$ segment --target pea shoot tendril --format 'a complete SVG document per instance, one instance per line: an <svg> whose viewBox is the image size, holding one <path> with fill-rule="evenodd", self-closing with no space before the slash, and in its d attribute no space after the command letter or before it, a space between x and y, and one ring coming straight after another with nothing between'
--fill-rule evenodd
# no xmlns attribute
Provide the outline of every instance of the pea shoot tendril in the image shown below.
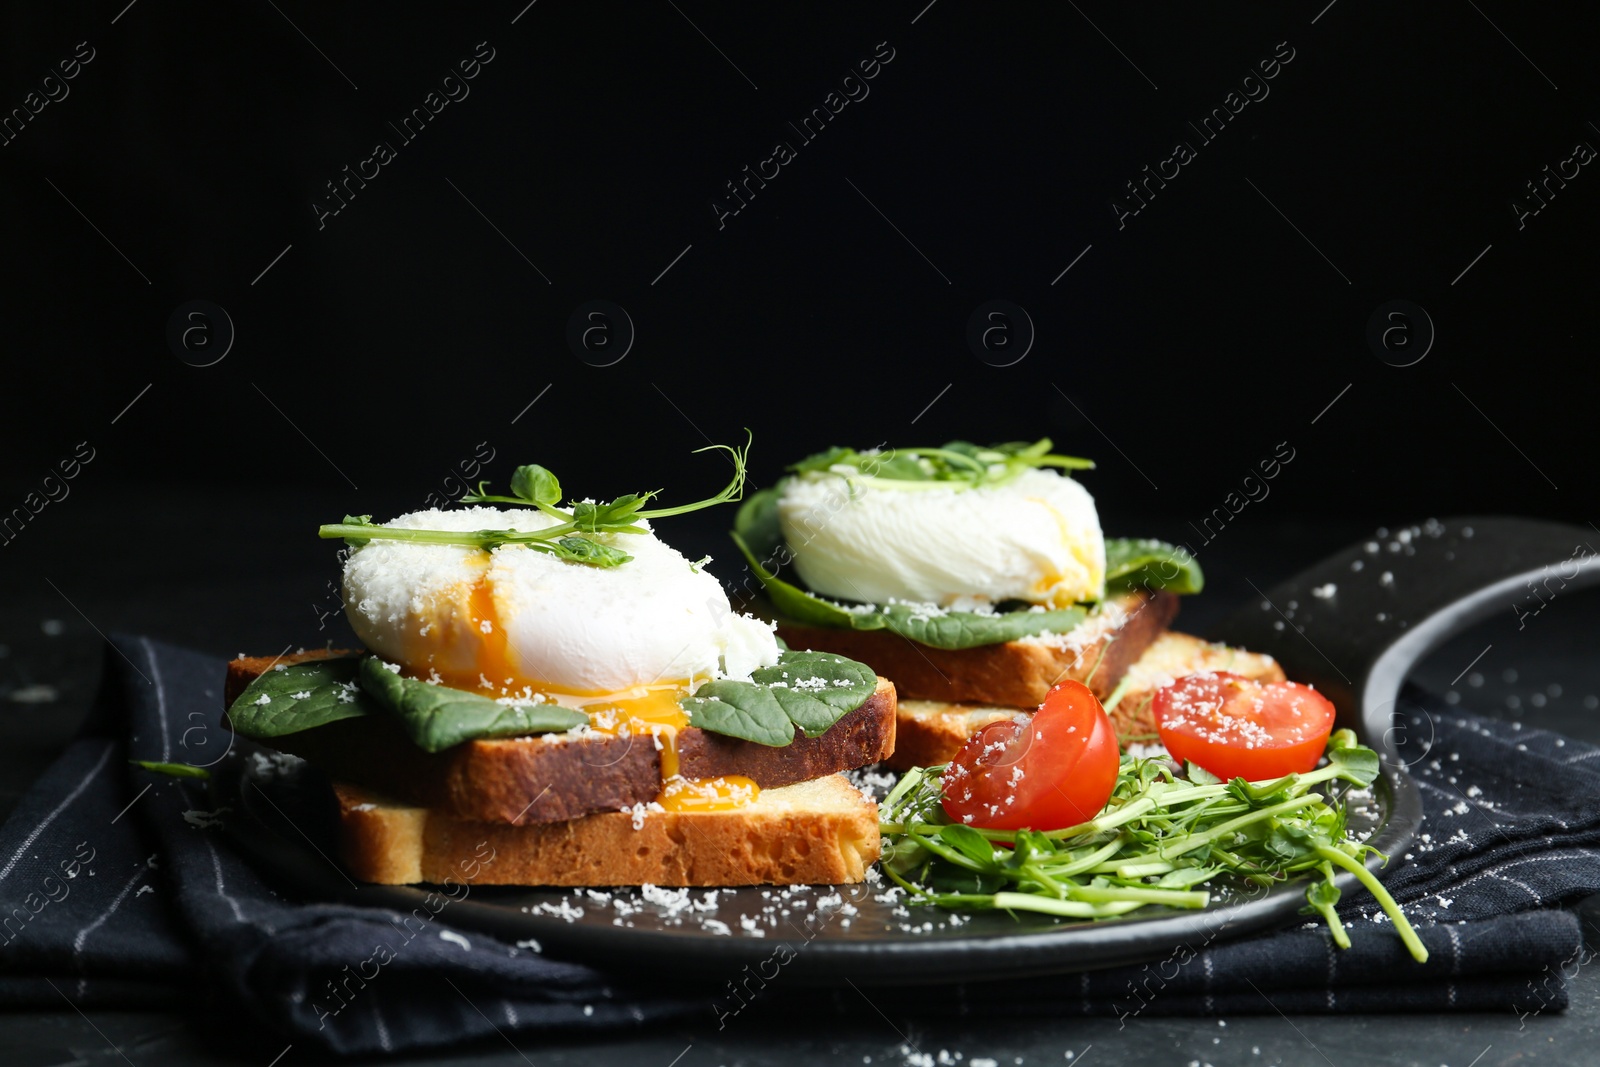
<svg viewBox="0 0 1600 1067"><path fill-rule="evenodd" d="M319 537L326 539L342 538L354 549L376 540L463 546L490 549L505 545L521 545L571 562L600 567L618 567L634 557L600 537L617 534L648 532L637 522L682 514L742 499L751 437L748 430L744 446L711 445L694 452L722 451L731 456L735 469L732 480L716 495L696 502L669 507L646 508L661 490L623 495L608 502L579 501L561 509L562 490L556 475L538 464L519 466L511 479L509 496L490 494L483 482L459 501L464 504L503 504L535 508L558 522L538 530L489 529L474 531L411 529L375 524L370 515L346 516L342 522L320 526Z"/></svg>
<svg viewBox="0 0 1600 1067"><path fill-rule="evenodd" d="M1121 916L1150 905L1199 910L1211 903L1211 881L1269 887L1301 875L1311 876L1304 913L1320 915L1340 948L1350 940L1334 908L1341 897L1335 874L1348 871L1376 898L1414 959L1424 963L1429 953L1393 898L1362 861L1376 849L1348 838L1346 801L1314 788L1341 782L1364 789L1379 776L1379 758L1346 729L1329 737L1327 764L1316 770L1261 782L1223 781L1191 763L1179 776L1166 761L1123 756L1112 799L1098 816L1077 826L1046 832L983 829L950 821L940 802L942 765L908 771L882 804L883 866L890 878L908 893L908 902L959 910L1030 911L1077 920Z"/></svg>

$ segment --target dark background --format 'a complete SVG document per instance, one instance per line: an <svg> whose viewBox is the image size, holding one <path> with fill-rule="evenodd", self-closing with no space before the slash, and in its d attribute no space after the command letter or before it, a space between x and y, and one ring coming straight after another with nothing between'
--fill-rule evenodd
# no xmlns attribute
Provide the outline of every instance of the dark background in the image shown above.
<svg viewBox="0 0 1600 1067"><path fill-rule="evenodd" d="M15 6L0 18L0 119L86 41L95 58L0 151L5 369L0 402L0 657L0 811L9 809L88 712L110 630L138 631L226 655L350 640L339 616L334 548L313 530L349 511L388 517L457 490L460 464L492 448L491 480L538 460L580 496L662 487L669 503L710 494L728 467L690 450L754 430L754 481L824 446L1050 437L1101 465L1084 475L1110 531L1189 541L1210 577L1182 625L1203 634L1232 609L1346 542L1436 515L1507 512L1597 522L1593 457L1597 178L1589 165L1520 229L1511 203L1582 141L1598 146L1594 7L1328 0L1244 6L910 2L798 6L509 0L497 5L110 2ZM1308 1042L1336 1062L1587 1061L1600 994L1587 969L1566 1016L1251 1018L1154 1022L1126 1033L1076 1020L923 1020L910 1033L925 1046L1060 1064L1062 1047L1135 1062L1305 1062ZM1436 651L1416 678L1448 698L1593 738L1598 601L1577 595L1523 630L1508 611ZM541 1062L654 1062L707 1063L868 1054L898 1063L896 1025L856 1005L860 1018L808 1033L652 1034L540 1050ZM21 1063L112 1061L111 1040L137 1061L199 1062L211 1053L177 1016L98 1012L94 1024L63 1009L0 1018ZM624 359L572 351L565 334L575 308L597 298L625 307L638 336ZM1368 346L1368 318L1397 298L1424 307L1438 335L1421 362ZM967 319L994 298L1024 307L1038 335L1025 358L970 350ZM195 299L224 308L236 334L225 358L168 344L168 320ZM495 57L411 144L390 129L482 42ZM789 131L883 41L895 55L810 145ZM724 510L664 522L665 537L737 581ZM1295 56L1209 145L1189 130L1283 43ZM782 138L798 156L720 230L710 202ZM1184 138L1199 156L1119 230L1112 200ZM382 139L398 156L320 228L311 204ZM1239 507L1246 479L1285 442L1294 455L1259 499ZM69 483L47 481L83 441L95 456Z"/></svg>
<svg viewBox="0 0 1600 1067"><path fill-rule="evenodd" d="M766 484L792 459L829 445L1052 438L1101 464L1085 476L1112 534L1160 534L1211 551L1196 529L1275 451L1295 457L1227 526L1397 524L1453 513L1516 512L1587 522L1593 493L1594 238L1600 203L1587 166L1520 229L1511 202L1582 140L1598 145L1592 55L1600 12L1487 4L1093 5L751 5L512 3L446 12L368 4L114 2L66 9L35 5L6 16L0 108L14 108L86 40L95 57L0 153L8 367L0 402L0 517L23 506L82 441L96 458L0 549L13 594L66 595L81 551L123 553L127 581L75 592L125 598L202 566L260 571L272 594L305 615L335 563L312 529L349 511L387 517L456 488L460 463L492 450L491 479L536 459L580 496L662 487L669 502L713 492L728 467L691 449L754 431L753 476ZM1437 337L1420 363L1392 367L1366 343L1368 316L1394 298L1425 307ZM965 337L973 310L997 297L1024 307L1037 332L1026 358L976 356ZM574 309L595 298L625 307L637 335L625 358L575 354L565 336ZM1199 154L1120 230L1111 200L1182 138ZM711 201L783 138L798 156L720 228ZM391 128L467 57L494 57L410 144ZM811 144L790 130L864 59L894 55ZM1294 55L1209 145L1190 129L1265 59ZM166 335L176 308L193 299L223 307L236 334L225 359L200 368L223 341L218 323L175 352ZM398 156L321 226L312 204L384 140ZM726 513L680 521L668 539L727 558ZM168 519L177 499L211 503L203 521ZM306 589L283 577L289 560L306 569ZM231 651L241 635L205 632Z"/></svg>

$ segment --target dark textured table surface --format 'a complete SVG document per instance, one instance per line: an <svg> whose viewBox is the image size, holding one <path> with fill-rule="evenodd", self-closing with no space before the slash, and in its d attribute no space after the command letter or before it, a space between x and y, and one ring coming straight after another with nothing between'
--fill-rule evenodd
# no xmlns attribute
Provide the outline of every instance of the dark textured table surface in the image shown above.
<svg viewBox="0 0 1600 1067"><path fill-rule="evenodd" d="M341 632L318 618L338 604L325 584L335 575L331 549L305 534L318 515L339 513L338 501L278 500L264 494L189 502L161 493L138 527L108 551L92 524L43 530L8 547L0 587L0 807L9 808L72 733L87 708L100 669L101 631L136 630L217 653L275 651L287 642L316 645ZM1600 978L1584 959L1572 967L1571 1007L1563 1013L1429 1016L1282 1016L1264 1000L1260 1014L1214 1019L1144 1017L1122 1025L1115 1019L1041 1018L1019 1021L882 1015L868 998L847 987L836 995L838 1008L824 1024L778 1013L735 1019L721 1032L709 1005L704 1020L602 1040L554 1040L521 1036L410 1058L417 1063L643 1064L670 1067L836 1062L874 1065L995 1064L1125 1063L1191 1065L1393 1064L1468 1067L1531 1063L1589 1064L1600 1039ZM1452 640L1417 669L1414 679L1473 710L1537 723L1591 740L1600 740L1599 595L1573 593L1519 625L1512 609ZM242 1045L231 1020L210 1010L80 1013L64 1001L59 1009L0 1012L0 1063L12 1065L232 1063L287 1067L316 1060L309 1050L253 1035ZM1182 626L1200 632L1249 597L1249 581L1264 588L1324 554L1373 532L1376 522L1259 522L1232 530L1206 549L1208 592L1185 609ZM197 519L220 511L246 521L250 532L237 540L191 534ZM724 556L715 522L685 529L676 541ZM1600 901L1581 906L1592 945L1600 945ZM1176 533L1150 520L1137 533ZM139 505L131 496L108 506Z"/></svg>

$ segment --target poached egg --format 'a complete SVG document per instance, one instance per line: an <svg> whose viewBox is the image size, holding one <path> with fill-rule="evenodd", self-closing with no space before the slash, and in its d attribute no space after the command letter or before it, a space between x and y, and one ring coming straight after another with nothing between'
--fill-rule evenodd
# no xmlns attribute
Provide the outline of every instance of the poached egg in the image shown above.
<svg viewBox="0 0 1600 1067"><path fill-rule="evenodd" d="M588 711L596 728L646 724L678 729L687 724L676 698L712 678L748 679L752 670L778 662L779 651L771 625L733 611L720 582L651 533L603 535L602 540L634 558L609 569L569 562L519 544L491 549L375 540L352 552L344 563L343 588L347 617L365 647L415 677L508 700L548 701ZM559 521L532 509L470 508L414 512L385 523L391 527L444 530L543 529Z"/></svg>
<svg viewBox="0 0 1600 1067"><path fill-rule="evenodd" d="M1106 569L1105 543L1093 498L1081 484L1053 470L1034 467L1003 483L977 486L918 483L904 489L868 485L836 472L809 472L783 482L777 508L780 526L799 574L812 591L822 596L878 604L901 601L960 610L982 610L1009 599L1056 608L1102 596Z"/></svg>

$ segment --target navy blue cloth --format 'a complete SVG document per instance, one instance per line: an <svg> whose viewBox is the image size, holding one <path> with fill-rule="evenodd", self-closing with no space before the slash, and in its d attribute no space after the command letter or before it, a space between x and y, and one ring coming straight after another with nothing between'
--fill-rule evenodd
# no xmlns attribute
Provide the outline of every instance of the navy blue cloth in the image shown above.
<svg viewBox="0 0 1600 1067"><path fill-rule="evenodd" d="M715 1024L713 994L549 959L474 931L454 931L444 915L362 982L349 982L350 968L394 941L402 916L390 911L289 899L237 855L214 822L215 801L204 781L159 777L127 766L129 758L220 765L229 740L219 723L223 662L137 637L113 643L106 691L91 725L38 780L0 830L0 1003L90 1006L194 1005L198 997L287 1037L344 1052L400 1050L504 1033L603 1030L673 1019ZM903 1000L907 1012L1076 1013L1134 1018L1159 1014L1337 1011L1558 1010L1567 1004L1562 968L1576 962L1582 946L1578 920L1558 905L1600 891L1600 749L1552 734L1493 722L1413 694L1431 721L1433 748L1413 770L1422 786L1427 822L1410 855L1395 857L1384 877L1433 954L1427 965L1414 965L1390 927L1364 893L1346 898L1352 948L1338 951L1320 926L1305 925L1245 940L1179 947L1157 963L1054 978L918 989ZM789 1011L803 999L815 1010L831 1010L827 996L774 988L757 1011ZM330 979L351 991L331 1013L325 991ZM902 1000L894 991L874 990L879 1005Z"/></svg>

